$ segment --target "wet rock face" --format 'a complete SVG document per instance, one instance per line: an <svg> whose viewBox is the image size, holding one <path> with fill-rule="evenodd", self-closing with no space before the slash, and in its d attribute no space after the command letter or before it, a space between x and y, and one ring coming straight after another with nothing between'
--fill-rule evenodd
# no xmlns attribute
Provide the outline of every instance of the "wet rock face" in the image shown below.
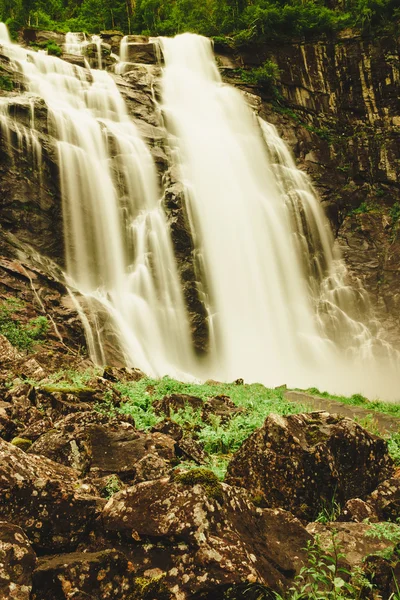
<svg viewBox="0 0 400 600"><path fill-rule="evenodd" d="M28 455L18 448L0 439L0 513L3 518L21 527L27 535L34 548L51 552L74 548L87 532L96 516L98 509L97 500L89 492L89 488L79 484L76 474L73 470L42 457Z"/></svg>
<svg viewBox="0 0 400 600"><path fill-rule="evenodd" d="M330 506L333 499L341 505L351 498L364 498L393 472L393 464L387 452L386 441L372 435L352 420L327 413L320 412L285 417L270 414L263 426L247 439L229 464L226 480L230 485L243 486L265 506L283 508L302 518L313 520L324 506Z"/></svg>
<svg viewBox="0 0 400 600"><path fill-rule="evenodd" d="M151 566L153 571L165 574L165 585L174 592L174 597L185 599L193 595L213 591L216 595L223 587L258 581L276 590L282 589L286 582L298 571L309 536L298 520L285 511L256 509L243 490L235 489L219 482L213 475L202 468L176 475L173 479L164 479L139 484L113 496L104 509L102 519L106 535L121 541L130 553L139 573Z"/></svg>
<svg viewBox="0 0 400 600"><path fill-rule="evenodd" d="M32 573L36 564L36 556L30 545L28 538L20 527L4 521L0 521L0 597L5 599L24 600L30 600L30 594L32 587Z"/></svg>

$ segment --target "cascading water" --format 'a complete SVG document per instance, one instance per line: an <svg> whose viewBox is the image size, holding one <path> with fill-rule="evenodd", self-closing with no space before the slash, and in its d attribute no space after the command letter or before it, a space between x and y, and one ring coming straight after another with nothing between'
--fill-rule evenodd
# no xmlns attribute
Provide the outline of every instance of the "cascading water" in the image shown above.
<svg viewBox="0 0 400 600"><path fill-rule="evenodd" d="M214 60L210 41L199 36L184 34L173 39L161 38L165 66L162 84L162 111L171 137L170 142L187 188L187 206L194 229L205 278L203 284L208 291L213 335L210 364L214 376L230 380L240 375L249 381L262 381L270 385L317 386L344 393L364 392L368 395L398 397L400 363L397 355L361 321L366 309L366 293L348 286L346 269L340 257L332 250L333 240L328 225L307 177L296 168L284 144L272 126L259 121L247 106L241 92L223 84Z"/></svg>
<svg viewBox="0 0 400 600"><path fill-rule="evenodd" d="M124 103L112 78L105 71L87 71L56 58L33 52L2 40L2 52L8 56L15 69L23 74L29 94L43 98L47 106L49 127L58 151L63 210L67 273L70 284L80 292L82 298L74 297L86 321L91 355L99 362L105 363L109 359L104 331L113 331L115 346L119 347L121 358L127 365L136 366L153 375L179 374L191 366L191 338L167 224L162 210L155 167L150 152L127 114ZM14 97L3 99L1 123L14 135L18 127L7 108ZM36 137L35 122L32 118L31 133Z"/></svg>
<svg viewBox="0 0 400 600"><path fill-rule="evenodd" d="M65 38L64 51L68 54L79 56L85 56L85 49L91 44L96 47L96 65L98 69L103 69L102 61L101 37L97 35L92 35L89 41L85 33L77 32L68 32Z"/></svg>
<svg viewBox="0 0 400 600"><path fill-rule="evenodd" d="M229 380L239 377L271 385L316 386L343 393L362 392L369 396L398 397L399 371L396 355L362 319L368 307L365 292L348 285L345 265L333 250L332 236L307 177L299 171L273 127L256 118L239 92L222 83L207 39L188 34L160 41L166 64L163 77L161 108L169 134L170 154L178 165L187 191L187 204L201 277L201 289L206 291L210 321L211 343L208 357L196 357L166 219L161 206L155 167L150 153L129 116L113 79L106 72L89 70L11 44L5 27L0 26L0 42L14 69L22 73L29 95L2 97L0 108L1 135L9 144L30 149L40 171L42 150L35 122L35 97L43 98L48 108L48 126L58 152L64 218L67 278L75 292L71 295L83 320L92 357L102 364L111 359L116 351L124 364L141 368L149 374ZM29 104L31 112L30 128L20 127L9 107L18 100ZM69 37L68 44L80 46L85 40Z"/></svg>

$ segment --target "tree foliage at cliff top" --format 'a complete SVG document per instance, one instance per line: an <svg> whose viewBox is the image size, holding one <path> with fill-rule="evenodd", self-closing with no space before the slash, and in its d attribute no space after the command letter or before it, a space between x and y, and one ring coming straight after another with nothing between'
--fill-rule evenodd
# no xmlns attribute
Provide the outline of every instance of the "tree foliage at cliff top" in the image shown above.
<svg viewBox="0 0 400 600"><path fill-rule="evenodd" d="M78 31L97 32L107 29L118 29L128 33L141 33L153 35L173 35L180 32L189 31L209 36L231 36L238 45L252 41L265 41L277 39L307 38L324 33L328 34L347 27L357 27L366 32L374 30L393 31L400 19L400 9L398 0L0 0L0 20L7 22L13 34L24 25L63 31Z"/></svg>

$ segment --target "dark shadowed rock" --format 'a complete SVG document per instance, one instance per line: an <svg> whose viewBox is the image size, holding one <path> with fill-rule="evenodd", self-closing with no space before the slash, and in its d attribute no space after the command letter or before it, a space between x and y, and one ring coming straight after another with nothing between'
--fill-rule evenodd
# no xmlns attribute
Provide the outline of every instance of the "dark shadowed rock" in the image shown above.
<svg viewBox="0 0 400 600"><path fill-rule="evenodd" d="M32 586L32 573L35 567L36 561L36 556L30 545L28 538L20 527L4 521L0 521L0 597L6 600L10 599L19 600L29 600Z"/></svg>
<svg viewBox="0 0 400 600"><path fill-rule="evenodd" d="M166 396L161 400L153 403L155 413L159 415L162 414L169 416L174 412L185 409L187 407L195 411L203 408L205 402L200 398L185 394L172 394Z"/></svg>
<svg viewBox="0 0 400 600"><path fill-rule="evenodd" d="M400 477L393 477L383 482L368 496L366 500L373 508L377 514L380 520L397 521L400 517Z"/></svg>
<svg viewBox="0 0 400 600"><path fill-rule="evenodd" d="M229 465L226 479L227 483L244 487L254 496L260 498L265 506L285 508L302 518L312 520L324 506L331 504L333 497L341 506L349 499L357 497L363 499L393 472L393 462L388 454L386 442L368 432L355 422L349 419L323 412L287 416L269 415L263 426L246 440Z"/></svg>
<svg viewBox="0 0 400 600"><path fill-rule="evenodd" d="M98 509L98 499L89 493L91 488L80 484L73 470L43 457L29 455L13 445L0 440L0 517L23 528L34 548L50 552L74 548L87 532L96 517Z"/></svg>
<svg viewBox="0 0 400 600"><path fill-rule="evenodd" d="M167 435L177 441L181 439L183 435L183 430L181 426L175 422L168 418L161 421L151 428L151 432L158 432Z"/></svg>
<svg viewBox="0 0 400 600"><path fill-rule="evenodd" d="M29 454L38 454L75 469L81 476L89 474L97 478L115 474L125 480L133 482L137 476L140 481L145 480L147 472L152 480L155 476L159 467L161 477L171 465L177 462L175 447L175 440L161 433L146 433L135 430L134 423L127 422L124 415L112 418L95 412L84 412L71 414L55 423L54 427L35 441L29 450Z"/></svg>
<svg viewBox="0 0 400 600"><path fill-rule="evenodd" d="M74 598L93 600L131 600L134 586L132 567L123 553L112 550L105 550L97 553L82 553L78 552L40 559L34 574L32 600L68 600Z"/></svg>
<svg viewBox="0 0 400 600"><path fill-rule="evenodd" d="M311 538L296 518L282 510L262 510L255 507L244 490L234 489L218 481L214 474L204 469L175 473L173 479L166 478L139 484L114 495L103 510L103 525L107 535L120 541L127 547L131 546L131 558L138 572L151 569L163 574L166 586L174 593L174 598L185 599L201 593L216 593L228 586L258 581L275 590L281 590L298 571L305 557L304 547Z"/></svg>

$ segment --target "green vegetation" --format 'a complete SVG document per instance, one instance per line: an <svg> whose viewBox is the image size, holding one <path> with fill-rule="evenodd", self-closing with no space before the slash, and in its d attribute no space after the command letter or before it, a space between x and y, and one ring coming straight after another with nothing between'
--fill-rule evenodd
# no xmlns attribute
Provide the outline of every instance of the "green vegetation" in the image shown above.
<svg viewBox="0 0 400 600"><path fill-rule="evenodd" d="M174 475L173 480L177 483L189 486L201 485L204 489L208 497L216 500L221 503L223 502L223 490L217 476L210 470L203 468L195 468Z"/></svg>
<svg viewBox="0 0 400 600"><path fill-rule="evenodd" d="M122 489L123 485L121 481L117 475L113 474L108 479L104 488L105 495L107 499L111 498L114 494L118 492Z"/></svg>
<svg viewBox="0 0 400 600"><path fill-rule="evenodd" d="M356 406L360 406L370 411L376 411L396 417L400 417L400 404L398 403L383 402L379 400L369 400L360 394L355 394L350 397L341 396L329 394L328 392L322 392L315 388L310 388L301 391L324 398L332 399L342 403Z"/></svg>
<svg viewBox="0 0 400 600"><path fill-rule="evenodd" d="M239 69L238 73L242 81L245 83L264 87L272 90L279 76L279 70L277 65L273 61L267 60L259 67L251 69Z"/></svg>
<svg viewBox="0 0 400 600"><path fill-rule="evenodd" d="M19 349L28 351L32 350L33 344L42 340L46 335L49 329L49 324L47 318L43 316L36 317L23 324L18 317L24 310L24 303L16 299L10 298L0 302L0 334L6 337L12 345Z"/></svg>
<svg viewBox="0 0 400 600"><path fill-rule="evenodd" d="M12 79L10 77L2 75L0 75L0 89L3 90L8 91L12 91L14 86L13 83Z"/></svg>
<svg viewBox="0 0 400 600"><path fill-rule="evenodd" d="M396 32L400 15L398 0L345 0L332 9L332 3L327 0L0 0L0 18L8 23L12 34L25 25L48 29L96 32L106 29L119 29L127 33L142 33L154 35L173 35L180 32L189 31L219 38L229 36L229 42L238 46L252 42L306 38L323 34L328 35L347 27L355 27L367 33L374 31Z"/></svg>
<svg viewBox="0 0 400 600"><path fill-rule="evenodd" d="M193 434L210 456L210 463L206 466L222 479L224 476L229 458L254 431L261 426L270 412L286 415L307 411L303 405L284 400L282 389L269 389L260 384L245 385L227 384L208 384L182 383L165 377L159 380L145 378L137 382L116 383L115 387L121 392L125 402L119 409L101 404L96 408L101 411L109 410L131 415L135 420L136 426L141 429L149 429L164 418L154 412L153 403L167 395L175 393L196 396L205 400L220 395L229 396L236 406L244 409L225 424L218 417L211 415L206 422L202 419L201 410L197 411L188 406L171 415L171 419L182 426L184 430Z"/></svg>
<svg viewBox="0 0 400 600"><path fill-rule="evenodd" d="M58 57L62 55L62 49L58 44L53 41L44 41L46 42L32 43L30 45L31 47L38 50L46 50L49 55L59 56Z"/></svg>

